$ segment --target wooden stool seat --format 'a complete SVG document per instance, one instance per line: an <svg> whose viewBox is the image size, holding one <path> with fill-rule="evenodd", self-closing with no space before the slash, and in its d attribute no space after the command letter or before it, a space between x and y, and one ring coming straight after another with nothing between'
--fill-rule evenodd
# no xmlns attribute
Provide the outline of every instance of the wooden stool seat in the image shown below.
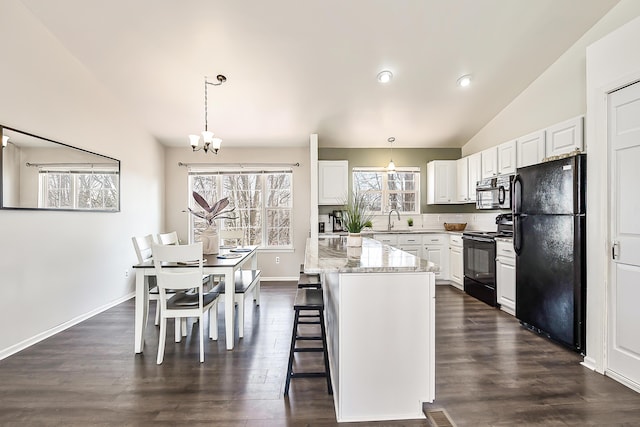
<svg viewBox="0 0 640 427"><path fill-rule="evenodd" d="M298 283L298 288L313 288L317 289L321 288L321 281L320 276L316 274L312 274L300 273Z"/></svg>
<svg viewBox="0 0 640 427"><path fill-rule="evenodd" d="M295 311L291 345L284 394L286 397L289 391L290 381L293 378L311 378L326 377L328 393L333 395L331 382L327 349L326 332L324 321L324 306L322 289L301 288L297 290L293 307ZM293 366L294 354L297 352L322 352L324 358L325 372L293 372ZM300 336L298 333L298 325L320 325L320 335L310 336ZM296 341L321 341L322 347L296 347Z"/></svg>

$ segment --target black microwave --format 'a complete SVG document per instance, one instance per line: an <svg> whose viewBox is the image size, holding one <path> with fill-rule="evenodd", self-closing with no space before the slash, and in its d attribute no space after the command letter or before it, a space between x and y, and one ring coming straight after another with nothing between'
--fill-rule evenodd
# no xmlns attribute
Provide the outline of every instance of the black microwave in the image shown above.
<svg viewBox="0 0 640 427"><path fill-rule="evenodd" d="M478 181L476 191L476 209L511 209L512 182L513 182L514 175L503 175L486 179Z"/></svg>

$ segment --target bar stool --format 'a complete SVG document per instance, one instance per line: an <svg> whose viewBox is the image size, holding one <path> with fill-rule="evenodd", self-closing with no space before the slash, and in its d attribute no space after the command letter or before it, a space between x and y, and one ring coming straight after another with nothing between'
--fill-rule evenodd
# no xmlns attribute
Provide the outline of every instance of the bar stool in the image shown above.
<svg viewBox="0 0 640 427"><path fill-rule="evenodd" d="M310 288L321 289L321 280L319 274L308 274L304 272L304 264L300 264L300 270L298 284L298 288Z"/></svg>
<svg viewBox="0 0 640 427"><path fill-rule="evenodd" d="M298 283L298 288L304 288L321 289L321 282L319 274L312 274L300 273Z"/></svg>
<svg viewBox="0 0 640 427"><path fill-rule="evenodd" d="M333 394L331 382L327 348L326 333L324 321L324 307L322 290L318 289L302 288L297 290L294 305L295 314L287 373L287 377L285 385L284 395L288 396L290 381L293 378L311 378L326 377L328 394ZM325 372L293 372L294 352L322 352L324 358ZM320 325L320 336L300 336L298 333L298 325ZM296 347L296 341L321 341L323 347Z"/></svg>

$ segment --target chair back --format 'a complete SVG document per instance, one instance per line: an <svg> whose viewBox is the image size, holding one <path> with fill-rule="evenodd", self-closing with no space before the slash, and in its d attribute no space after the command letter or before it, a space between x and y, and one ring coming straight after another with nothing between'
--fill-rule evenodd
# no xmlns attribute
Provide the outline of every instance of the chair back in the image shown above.
<svg viewBox="0 0 640 427"><path fill-rule="evenodd" d="M221 230L219 232L220 239L226 244L226 240L235 240L237 244L242 245L244 238L244 231L241 229L227 229Z"/></svg>
<svg viewBox="0 0 640 427"><path fill-rule="evenodd" d="M190 245L163 245L153 244L152 247L154 266L156 271L157 283L161 293L166 289L184 290L193 289L198 289L200 293L202 289L203 263L202 243L198 242ZM181 268L174 263L184 263L186 268Z"/></svg>
<svg viewBox="0 0 640 427"><path fill-rule="evenodd" d="M154 243L153 236L151 234L144 236L136 236L132 237L134 247L139 263L142 263L152 258L152 244Z"/></svg>
<svg viewBox="0 0 640 427"><path fill-rule="evenodd" d="M179 240L177 234L178 233L174 231L172 232L158 234L157 238L157 242L162 245L177 245L179 244Z"/></svg>

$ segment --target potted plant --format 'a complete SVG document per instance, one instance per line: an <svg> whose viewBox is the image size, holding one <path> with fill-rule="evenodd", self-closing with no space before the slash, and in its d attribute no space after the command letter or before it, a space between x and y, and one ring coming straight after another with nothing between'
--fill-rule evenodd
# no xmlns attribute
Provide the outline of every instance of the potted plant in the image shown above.
<svg viewBox="0 0 640 427"><path fill-rule="evenodd" d="M219 236L215 224L215 219L236 219L226 215L230 213L236 208L224 210L229 204L228 198L221 199L210 206L206 200L201 195L194 191L193 196L197 204L202 207L203 211L195 211L188 207L188 211L195 216L205 220L207 224L207 228L201 232L198 240L203 243L203 254L217 254L219 251Z"/></svg>
<svg viewBox="0 0 640 427"><path fill-rule="evenodd" d="M408 226L411 227L412 227L414 223L413 218L408 218L407 221Z"/></svg>
<svg viewBox="0 0 640 427"><path fill-rule="evenodd" d="M347 246L362 246L362 241L361 232L363 228L372 226L371 220L373 215L368 211L367 206L368 206L366 198L360 193L354 191L350 199L345 202L343 217L343 224L345 228L349 233L347 237Z"/></svg>

